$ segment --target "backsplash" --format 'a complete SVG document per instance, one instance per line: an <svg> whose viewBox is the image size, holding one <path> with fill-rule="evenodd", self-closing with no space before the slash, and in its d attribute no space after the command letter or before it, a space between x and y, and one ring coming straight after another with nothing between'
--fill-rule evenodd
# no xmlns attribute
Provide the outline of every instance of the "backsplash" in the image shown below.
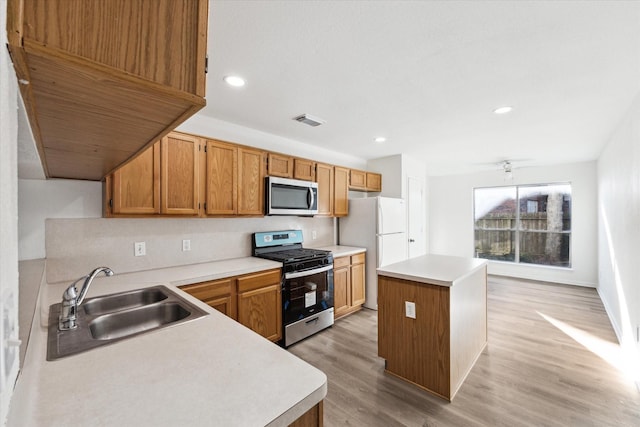
<svg viewBox="0 0 640 427"><path fill-rule="evenodd" d="M47 283L76 280L98 266L109 266L116 274L219 260L251 256L251 233L260 231L302 229L306 248L334 245L334 218L285 217L197 219L152 218L148 219L108 219L104 218L64 219L46 219L45 241L47 264ZM134 256L134 242L145 242L146 256ZM191 251L182 251L182 239L190 240ZM311 239L314 231L317 239Z"/></svg>

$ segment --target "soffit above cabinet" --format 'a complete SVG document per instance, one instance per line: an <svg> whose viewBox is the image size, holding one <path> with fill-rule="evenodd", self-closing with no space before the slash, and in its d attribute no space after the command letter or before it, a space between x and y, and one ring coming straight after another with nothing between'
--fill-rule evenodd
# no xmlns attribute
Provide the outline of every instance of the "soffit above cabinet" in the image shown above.
<svg viewBox="0 0 640 427"><path fill-rule="evenodd" d="M204 95L207 10L207 0L181 0L159 4L158 8L171 9L163 14L148 11L150 3L138 0L104 0L90 3L103 6L111 12L106 17L84 6L88 2L68 2L57 0L11 0L8 9L10 14L7 27L10 49L31 126L46 176L52 178L99 180L147 146L162 137L205 105ZM143 21L136 29L133 18L127 20L133 27L123 34L112 35L108 30L110 23L119 21L118 12L130 15L176 18L171 26ZM86 38L91 47L76 45L59 36L60 26L66 25L81 38ZM121 44L126 51L122 53L112 47L111 42ZM150 25L164 28L162 33L149 31ZM174 35L183 43L174 43ZM130 53L140 48L142 54ZM151 67L162 70L150 73Z"/></svg>

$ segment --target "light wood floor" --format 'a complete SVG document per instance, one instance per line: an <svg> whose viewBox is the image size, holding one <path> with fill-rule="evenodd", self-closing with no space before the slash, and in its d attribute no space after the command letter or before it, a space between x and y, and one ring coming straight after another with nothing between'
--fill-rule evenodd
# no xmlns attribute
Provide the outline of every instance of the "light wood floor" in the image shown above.
<svg viewBox="0 0 640 427"><path fill-rule="evenodd" d="M488 301L489 343L451 404L384 373L384 360L377 357L377 312L366 309L340 320L331 328L291 347L290 351L325 372L328 378L328 392L324 406L324 426L633 426L640 426L640 392L617 369L553 325L572 327L601 343L615 349L616 338L598 295L594 289L540 283L520 280L490 277Z"/></svg>

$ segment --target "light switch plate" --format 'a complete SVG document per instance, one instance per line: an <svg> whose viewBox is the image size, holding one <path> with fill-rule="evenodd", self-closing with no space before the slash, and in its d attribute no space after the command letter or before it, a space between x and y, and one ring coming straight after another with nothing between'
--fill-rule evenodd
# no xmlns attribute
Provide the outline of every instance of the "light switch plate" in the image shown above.
<svg viewBox="0 0 640 427"><path fill-rule="evenodd" d="M406 317L415 319L416 317L416 312L415 303L413 302L405 301L405 313Z"/></svg>
<svg viewBox="0 0 640 427"><path fill-rule="evenodd" d="M189 251L191 250L191 246L190 241L189 239L183 239L182 242L182 251Z"/></svg>

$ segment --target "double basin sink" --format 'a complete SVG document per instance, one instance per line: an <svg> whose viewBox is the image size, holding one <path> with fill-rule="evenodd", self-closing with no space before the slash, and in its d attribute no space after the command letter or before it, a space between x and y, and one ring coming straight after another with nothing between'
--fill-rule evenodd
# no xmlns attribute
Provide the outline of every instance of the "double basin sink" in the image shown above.
<svg viewBox="0 0 640 427"><path fill-rule="evenodd" d="M77 328L63 331L58 330L58 318L61 307L60 303L51 305L49 311L47 360L53 360L82 352L155 330L183 323L204 316L207 312L194 305L165 286L157 286L86 299L77 309Z"/></svg>

